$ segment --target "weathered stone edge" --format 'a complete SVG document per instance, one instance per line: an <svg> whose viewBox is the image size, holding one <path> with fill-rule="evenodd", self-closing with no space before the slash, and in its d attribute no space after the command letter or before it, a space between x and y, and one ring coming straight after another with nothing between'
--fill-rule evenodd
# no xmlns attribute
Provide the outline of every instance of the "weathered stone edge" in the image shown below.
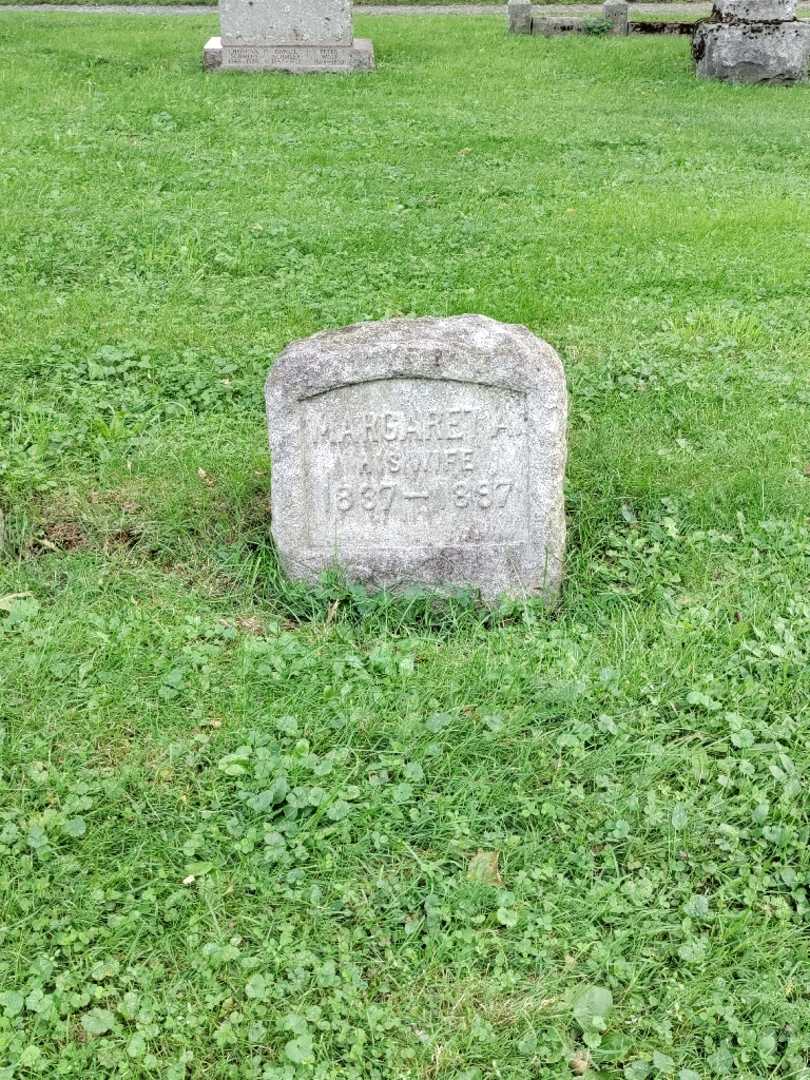
<svg viewBox="0 0 810 1080"><path fill-rule="evenodd" d="M382 323L368 323L320 334L286 348L270 371L266 387L268 431L273 464L273 533L285 573L293 578L316 583L325 568L323 550L307 548L306 510L299 495L305 488L296 407L303 400L342 386L384 378L408 377L473 382L526 393L530 419L529 503L532 509L528 544L496 545L503 553L500 567L492 571L482 546L398 548L388 560L378 547L341 556L339 563L350 579L378 588L394 589L416 581L444 585L446 592L464 588L469 581L478 581L484 601L493 601L502 595L526 597L541 595L550 603L557 599L561 587L565 542L565 523L563 490L566 460L567 394L563 367L555 351L524 327L504 325L482 316L459 316L438 321L443 329L464 331L464 340L449 346L447 339L436 337L434 351L425 356L425 344L437 327L436 319L405 319ZM518 348L520 359L498 354L499 337L503 347ZM358 344L371 353L358 360ZM475 337L465 332L472 326L477 330Z"/></svg>

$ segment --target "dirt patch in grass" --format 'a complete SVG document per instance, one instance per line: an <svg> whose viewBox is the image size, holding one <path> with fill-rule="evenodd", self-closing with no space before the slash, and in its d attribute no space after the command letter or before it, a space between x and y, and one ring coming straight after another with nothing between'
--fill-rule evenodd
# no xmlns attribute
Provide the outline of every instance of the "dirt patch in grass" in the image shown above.
<svg viewBox="0 0 810 1080"><path fill-rule="evenodd" d="M29 548L30 554L35 556L56 551L75 551L86 547L88 542L86 534L81 524L75 520L63 520L51 521L40 529L30 543Z"/></svg>

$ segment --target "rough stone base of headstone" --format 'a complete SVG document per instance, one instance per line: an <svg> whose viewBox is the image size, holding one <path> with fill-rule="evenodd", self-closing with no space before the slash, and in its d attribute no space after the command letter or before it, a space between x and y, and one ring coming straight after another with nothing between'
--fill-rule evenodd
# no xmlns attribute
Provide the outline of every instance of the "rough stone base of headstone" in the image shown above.
<svg viewBox="0 0 810 1080"><path fill-rule="evenodd" d="M739 83L755 83L789 84L806 80L810 64L810 25L797 22L731 24L716 22L701 23L692 42L697 76Z"/></svg>
<svg viewBox="0 0 810 1080"><path fill-rule="evenodd" d="M368 39L355 38L351 46L331 45L223 45L221 37L213 37L206 43L203 53L203 68L208 71L233 71L254 72L273 71L302 74L359 72L373 70L375 66L373 43Z"/></svg>
<svg viewBox="0 0 810 1080"><path fill-rule="evenodd" d="M554 350L524 327L502 324L478 315L368 323L320 334L289 346L273 364L265 390L272 465L272 533L287 576L315 584L326 570L337 569L350 581L374 590L429 590L443 595L470 589L491 602L502 596L557 598L561 583L566 530L563 495L566 449L567 392L562 364Z"/></svg>

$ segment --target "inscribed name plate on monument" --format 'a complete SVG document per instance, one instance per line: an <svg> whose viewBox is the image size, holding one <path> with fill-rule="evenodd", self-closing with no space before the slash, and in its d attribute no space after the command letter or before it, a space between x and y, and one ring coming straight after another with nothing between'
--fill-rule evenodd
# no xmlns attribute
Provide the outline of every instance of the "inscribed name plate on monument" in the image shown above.
<svg viewBox="0 0 810 1080"><path fill-rule="evenodd" d="M313 547L334 547L336 543L380 544L395 547L431 543L441 545L526 541L528 528L525 394L476 384L409 379L391 379L340 388L308 401L304 412L304 438L308 453L307 483L309 538Z"/></svg>
<svg viewBox="0 0 810 1080"><path fill-rule="evenodd" d="M523 327L505 325L478 315L449 318L400 319L350 327L291 344L270 371L266 391L268 426L272 459L272 530L282 565L289 576L315 583L324 570L339 569L351 581L373 588L473 589L489 600L502 595L556 597L561 582L565 534L563 483L565 466L567 398L563 368L554 350Z"/></svg>
<svg viewBox="0 0 810 1080"><path fill-rule="evenodd" d="M308 69L317 70L325 66L335 69L350 68L356 61L356 55L347 49L316 46L311 47L301 46L268 47L258 46L222 46L222 62L227 67L245 70L249 69L298 70Z"/></svg>

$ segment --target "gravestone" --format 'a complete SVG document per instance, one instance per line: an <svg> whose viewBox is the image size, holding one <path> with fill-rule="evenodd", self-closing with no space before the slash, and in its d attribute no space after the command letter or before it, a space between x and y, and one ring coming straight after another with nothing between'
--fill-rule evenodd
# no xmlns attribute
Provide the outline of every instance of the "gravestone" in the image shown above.
<svg viewBox="0 0 810 1080"><path fill-rule="evenodd" d="M368 71L374 67L373 47L370 40L353 38L351 0L219 0L221 36L210 40L204 48L203 63L205 70L282 71L297 73Z"/></svg>
<svg viewBox="0 0 810 1080"><path fill-rule="evenodd" d="M532 34L532 19L533 13L531 0L510 0L507 6L508 32L514 34Z"/></svg>
<svg viewBox="0 0 810 1080"><path fill-rule="evenodd" d="M810 65L810 23L796 20L796 0L715 0L711 19L699 25L694 36L692 50L698 76L740 83L766 83L787 84L805 81Z"/></svg>
<svg viewBox="0 0 810 1080"><path fill-rule="evenodd" d="M630 8L626 0L605 0L603 7L603 13L604 17L611 25L611 33L618 36L626 36L630 33L629 14Z"/></svg>
<svg viewBox="0 0 810 1080"><path fill-rule="evenodd" d="M566 456L567 395L563 368L555 351L524 327L505 325L481 316L405 319L356 325L293 343L280 355L269 375L265 393L272 464L272 532L287 576L314 583L326 569L339 568L350 581L375 589L477 590L488 602L500 596L556 598L561 584L565 537L563 485Z"/></svg>

